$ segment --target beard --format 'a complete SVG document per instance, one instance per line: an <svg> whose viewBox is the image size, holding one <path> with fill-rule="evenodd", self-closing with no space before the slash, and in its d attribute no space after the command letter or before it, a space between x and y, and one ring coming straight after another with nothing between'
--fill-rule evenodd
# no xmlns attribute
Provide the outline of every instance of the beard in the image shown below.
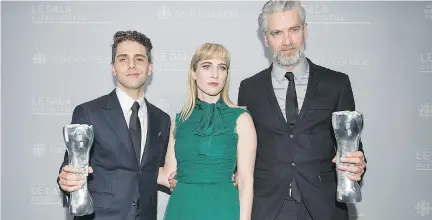
<svg viewBox="0 0 432 220"><path fill-rule="evenodd" d="M284 52L279 49L278 51L274 51L269 47L272 55L273 61L278 65L282 67L289 67L295 65L299 63L301 59L305 57L304 53L305 49L305 43L304 43L298 48L294 46L293 45L284 47L285 48L295 49L294 50L294 51L287 55L281 54Z"/></svg>

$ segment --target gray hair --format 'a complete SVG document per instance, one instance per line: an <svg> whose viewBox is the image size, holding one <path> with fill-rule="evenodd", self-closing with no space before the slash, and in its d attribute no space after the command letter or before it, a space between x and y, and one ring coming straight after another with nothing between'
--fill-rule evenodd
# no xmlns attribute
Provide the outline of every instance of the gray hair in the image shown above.
<svg viewBox="0 0 432 220"><path fill-rule="evenodd" d="M295 1L275 0L269 0L263 7L261 13L258 18L259 27L261 32L265 33L268 25L267 20L268 15L270 15L277 12L284 12L290 10L297 9L299 12L300 18L303 26L305 24L306 16L306 11L299 1Z"/></svg>

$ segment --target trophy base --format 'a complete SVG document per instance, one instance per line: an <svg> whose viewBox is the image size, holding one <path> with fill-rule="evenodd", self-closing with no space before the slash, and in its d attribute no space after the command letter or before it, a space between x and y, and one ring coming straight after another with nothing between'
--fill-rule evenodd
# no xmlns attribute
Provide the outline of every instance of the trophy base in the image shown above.
<svg viewBox="0 0 432 220"><path fill-rule="evenodd" d="M353 182L347 188L347 186L338 189L336 197L337 201L343 203L358 203L362 201L362 195L361 193L359 184L357 182Z"/></svg>
<svg viewBox="0 0 432 220"><path fill-rule="evenodd" d="M337 196L337 201L343 203L358 203L362 201L362 197L360 196L353 196L355 197L349 196Z"/></svg>
<svg viewBox="0 0 432 220"><path fill-rule="evenodd" d="M70 214L73 216L84 216L89 215L93 213L94 213L94 209L91 207L92 208L86 207L80 207L78 208L72 209L70 210Z"/></svg>
<svg viewBox="0 0 432 220"><path fill-rule="evenodd" d="M93 202L88 192L85 188L82 188L77 191L71 193L71 195L70 214L73 216L83 216L93 214L94 210Z"/></svg>

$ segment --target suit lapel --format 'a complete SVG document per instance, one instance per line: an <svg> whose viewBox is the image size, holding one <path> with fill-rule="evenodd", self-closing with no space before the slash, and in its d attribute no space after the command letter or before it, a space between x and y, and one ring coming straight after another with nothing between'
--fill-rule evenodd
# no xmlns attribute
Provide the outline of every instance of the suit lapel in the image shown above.
<svg viewBox="0 0 432 220"><path fill-rule="evenodd" d="M306 92L304 101L301 109L300 110L299 115L296 121L296 125L292 129L294 130L298 125L304 117L309 108L310 103L314 96L318 87L318 84L321 78L321 74L317 73L316 67L314 63L312 63L310 59L306 58L309 65L309 78ZM280 124L285 130L283 131L290 131L276 98L271 80L271 74L273 63L266 71L264 75L265 78L262 80L265 92L269 101L270 105L276 116L277 120L281 122Z"/></svg>
<svg viewBox="0 0 432 220"><path fill-rule="evenodd" d="M145 98L145 102L147 107L147 131L144 152L141 159L140 168L149 163L151 159L152 158L150 158L153 139L157 138L159 133L159 121L157 115L154 111L153 106L152 107L146 99Z"/></svg>
<svg viewBox="0 0 432 220"><path fill-rule="evenodd" d="M277 100L272 83L271 77L271 73L273 65L273 63L267 70L263 76L266 77L261 81L263 82L264 90L268 99L270 106L275 114L276 118L277 116L277 121L280 121L279 125L284 128L281 132L283 132L283 133L287 130L286 121L284 117L280 107L277 101Z"/></svg>
<svg viewBox="0 0 432 220"><path fill-rule="evenodd" d="M102 109L103 114L105 118L108 122L110 126L113 131L117 136L123 145L130 154L135 162L138 164L135 155L135 153L127 124L123 115L123 111L122 110L114 89L108 96L108 100L106 104Z"/></svg>
<svg viewBox="0 0 432 220"><path fill-rule="evenodd" d="M308 64L309 62L309 76L307 88L304 101L297 120L295 125L298 125L304 117L310 106L310 103L314 96L318 87L318 84L321 78L321 76L317 71L314 63L313 63L307 58L306 57Z"/></svg>

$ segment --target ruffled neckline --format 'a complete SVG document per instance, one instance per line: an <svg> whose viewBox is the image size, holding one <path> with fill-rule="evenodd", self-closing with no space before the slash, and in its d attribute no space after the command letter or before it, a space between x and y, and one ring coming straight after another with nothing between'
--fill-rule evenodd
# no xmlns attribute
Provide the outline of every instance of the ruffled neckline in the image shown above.
<svg viewBox="0 0 432 220"><path fill-rule="evenodd" d="M202 99L197 98L196 101L196 107L200 109L216 108L218 108L222 109L228 106L223 102L222 98L219 98L217 102L213 103L206 102L201 100Z"/></svg>
<svg viewBox="0 0 432 220"><path fill-rule="evenodd" d="M228 107L221 98L215 103L209 103L201 100L197 98L196 101L196 109L199 119L196 130L195 129L195 134L204 137L210 137L200 145L199 153L201 154L208 155L210 150L211 142L212 139L211 136L219 135L227 132L227 126L225 122L224 124L223 117L223 110L227 109Z"/></svg>

